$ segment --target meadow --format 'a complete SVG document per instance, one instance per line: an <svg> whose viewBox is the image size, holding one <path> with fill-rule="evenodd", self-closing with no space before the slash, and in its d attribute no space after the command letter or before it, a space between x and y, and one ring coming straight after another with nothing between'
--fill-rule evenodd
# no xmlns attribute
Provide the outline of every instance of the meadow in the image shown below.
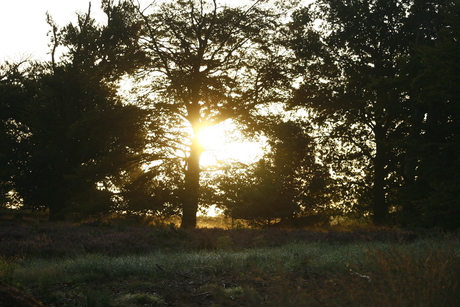
<svg viewBox="0 0 460 307"><path fill-rule="evenodd" d="M113 221L75 224L23 223L3 220L0 224L0 281L16 287L40 300L47 306L448 306L456 306L460 301L460 246L458 233L450 233L406 230L365 226L331 227L327 229L293 230L234 228L202 228L184 231L172 225L159 226Z"/></svg>

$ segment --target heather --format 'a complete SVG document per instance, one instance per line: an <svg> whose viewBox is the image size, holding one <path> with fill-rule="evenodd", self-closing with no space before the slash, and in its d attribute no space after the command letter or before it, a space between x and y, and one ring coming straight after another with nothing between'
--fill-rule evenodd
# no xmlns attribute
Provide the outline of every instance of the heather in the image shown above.
<svg viewBox="0 0 460 307"><path fill-rule="evenodd" d="M114 221L73 224L67 223L15 223L7 220L0 223L0 281L13 285L34 296L49 306L345 306L451 306L460 300L460 244L456 233L435 232L356 226L282 230L278 229L241 229L200 228L192 230L182 230L172 225L158 226Z"/></svg>
<svg viewBox="0 0 460 307"><path fill-rule="evenodd" d="M300 229L290 230L268 229L242 229L200 228L192 230L184 230L171 226L120 225L108 223L91 223L76 225L67 224L55 225L45 223L36 225L19 225L12 222L2 222L0 226L0 255L7 258L16 257L66 257L87 254L98 254L112 256L117 256L131 254L147 254L161 250L176 251L184 251L226 249L239 250L264 246L275 247L297 242L350 243L355 242L409 242L415 240L419 235L414 232L387 228L353 229L346 231L315 231Z"/></svg>

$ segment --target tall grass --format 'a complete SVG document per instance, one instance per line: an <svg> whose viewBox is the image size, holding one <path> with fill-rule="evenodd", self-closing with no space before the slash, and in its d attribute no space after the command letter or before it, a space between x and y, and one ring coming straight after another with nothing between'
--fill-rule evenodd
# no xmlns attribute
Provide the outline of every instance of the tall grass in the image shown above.
<svg viewBox="0 0 460 307"><path fill-rule="evenodd" d="M456 306L460 300L460 241L454 237L443 237L403 240L405 233L392 231L336 233L281 232L270 230L200 230L185 232L177 229L135 228L124 228L122 234L107 226L80 226L71 233L78 234L83 242L93 234L91 246L87 241L83 252L76 244L64 252L58 253L51 249L59 242L64 242L63 232L45 228L39 232L49 238L40 244L32 245L41 251L35 257L0 258L0 280L34 291L39 298L57 306L64 303L68 306L139 306L143 304L170 305L174 304L180 306L187 300L194 299L188 306L399 306ZM24 242L37 234L13 228L9 233L12 244L24 237ZM137 291L129 288L126 281L132 281ZM69 256L70 251L81 250L73 256ZM140 252L147 243L146 255ZM105 299L99 299L103 291ZM22 250L33 250L27 246ZM142 242L140 238L151 241ZM126 251L129 246L133 252Z"/></svg>
<svg viewBox="0 0 460 307"><path fill-rule="evenodd" d="M340 271L345 271L350 264L357 265L365 254L365 250L360 246L349 244L297 243L275 248L256 248L237 252L226 250L173 253L165 253L159 252L147 255L132 255L115 257L100 255L85 255L70 259L33 259L26 261L16 268L14 274L14 279L21 283L30 283L36 280L53 278L55 282L77 282L131 276L161 276L168 273L192 274L220 274L237 271L258 270L276 273L302 269L307 265L313 270Z"/></svg>
<svg viewBox="0 0 460 307"><path fill-rule="evenodd" d="M368 290L355 298L355 302L360 302L369 306L388 306L397 304L399 306L457 306L460 302L460 251L459 246L447 245L431 242L425 242L421 244L417 244L402 248L395 246L372 249L367 252L361 270L369 274L370 280L363 288Z"/></svg>

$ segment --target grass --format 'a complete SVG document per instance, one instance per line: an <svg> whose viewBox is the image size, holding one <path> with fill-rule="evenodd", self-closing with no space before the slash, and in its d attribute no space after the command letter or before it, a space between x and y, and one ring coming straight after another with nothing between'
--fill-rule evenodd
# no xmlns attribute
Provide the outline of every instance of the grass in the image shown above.
<svg viewBox="0 0 460 307"><path fill-rule="evenodd" d="M456 306L460 301L460 251L458 246L445 246L432 242L425 242L425 246L411 246L407 249L399 248L392 246L388 248L371 250L366 254L364 269L368 271L372 285L367 286L372 290L373 298L381 305L390 305L396 300L399 306L407 306L415 304L419 306Z"/></svg>
<svg viewBox="0 0 460 307"><path fill-rule="evenodd" d="M145 287L158 290L150 293L129 293L129 289L109 301L113 304L139 306L150 300L166 306L165 296L171 298L171 293L163 292L157 281L175 282L186 288L190 296L202 296L219 306L249 303L255 306L263 305L272 306L282 303L288 306L302 306L306 302L331 306L346 304L357 306L452 306L460 300L459 278L460 266L458 246L442 245L427 240L405 245L397 245L393 243L332 244L316 243L301 243L272 248L257 248L239 252L222 250L181 253L161 253L115 257L99 255L80 256L72 259L53 260L35 259L25 261L14 270L13 281L17 284L34 287L36 285L44 298L50 301L59 301L58 296L49 296L50 288L62 285L77 285L82 284L89 285L89 289L76 289L88 297L99 297L101 283L122 288L125 280L138 281L140 291ZM86 302L85 306L94 305L94 298ZM195 286L186 286L187 281ZM181 297L172 298L177 302Z"/></svg>
<svg viewBox="0 0 460 307"><path fill-rule="evenodd" d="M35 280L46 279L52 279L59 283L82 282L103 280L107 278L122 278L134 276L159 278L168 273L179 272L184 275L195 275L208 274L219 275L256 269L269 273L278 274L282 272L302 269L308 262L308 267L315 270L335 271L346 270L347 265L358 264L357 260L363 257L364 253L363 248L355 245L336 245L317 243L292 244L275 248L256 248L238 252L222 250L174 253L165 253L159 252L148 255L133 255L114 257L94 254L86 255L70 259L33 259L23 262L20 267L15 269L14 278L18 283L31 283Z"/></svg>
<svg viewBox="0 0 460 307"><path fill-rule="evenodd" d="M43 227L21 228L10 226L4 228L0 251L0 280L20 288L36 297L49 306L294 306L456 306L460 300L460 242L455 235L416 236L401 230L383 229L349 230L342 233L297 231L200 229L186 232L172 227L112 227L108 225L60 227ZM11 252L16 249L23 252L15 254ZM72 237L72 244L66 242Z"/></svg>

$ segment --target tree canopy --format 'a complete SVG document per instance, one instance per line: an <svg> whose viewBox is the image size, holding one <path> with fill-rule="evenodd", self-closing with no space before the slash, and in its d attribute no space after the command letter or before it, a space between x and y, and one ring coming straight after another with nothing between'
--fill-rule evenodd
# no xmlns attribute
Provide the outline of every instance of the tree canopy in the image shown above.
<svg viewBox="0 0 460 307"><path fill-rule="evenodd" d="M258 106L280 101L277 89L281 88L286 80L282 69L278 69L281 57L279 53L280 47L276 42L279 17L272 9L265 9L257 2L245 9L220 6L217 2L199 1L180 1L161 4L148 13L138 10L143 24L143 31L140 40L143 51L150 56L150 62L144 66L139 73L146 81L145 89L150 95L142 100L153 111L155 120L164 120L174 124L176 130L172 127L165 133L156 136L157 149L166 147L176 157L178 148L183 154L180 164L183 170L183 184L181 188L182 220L182 228L194 228L196 224L196 214L198 209L200 178L200 158L202 151L198 136L201 129L217 124L228 119L247 121Z"/></svg>
<svg viewBox="0 0 460 307"><path fill-rule="evenodd" d="M330 144L338 141L343 151L337 151L337 146L329 145L332 150L328 155L335 165L334 169L339 174L347 174L359 168L363 179L360 199L369 210L376 224L389 223L389 213L401 210L402 206L399 193L415 180L420 183L421 179L416 175L423 160L417 148L426 136L425 125L431 114L421 101L419 95L427 89L413 82L425 74L418 57L425 55L424 46L435 44L440 38L437 34L443 27L451 27L443 21L441 15L446 12L447 4L456 6L456 1L439 2L405 1L376 1L317 1L307 9L297 11L291 24L292 34L291 45L300 59L306 82L302 84L293 102L313 108L317 113L316 119L330 133L327 137ZM411 194L413 201L418 197ZM436 71L445 73L437 67ZM319 20L320 26L314 26ZM450 57L449 62L455 59Z"/></svg>
<svg viewBox="0 0 460 307"><path fill-rule="evenodd" d="M123 171L128 171L142 161L140 154L144 146L144 125L145 111L135 106L123 104L117 95L113 81L121 77L120 73L130 71L137 54L127 52L134 42L123 39L123 31L111 28L117 20L124 18L123 13L117 14L116 10L107 6L106 11L110 18L108 26L102 28L96 25L89 12L78 16L77 24L70 24L59 30L49 17L49 23L53 30L53 51L62 44L67 50L59 63L53 58L51 63L33 63L22 72L10 68L5 70L3 100L7 108L14 109L2 122L7 126L6 135L11 135L9 148L15 152L6 162L14 188L27 205L34 208L48 208L50 213L50 220L63 220L66 214L77 210L88 214L109 210L112 202L110 186L103 188L104 183L116 181ZM125 47L122 52L115 52L110 43ZM111 35L111 30L122 37ZM125 64L124 68L112 62ZM122 58L127 57L128 65Z"/></svg>

